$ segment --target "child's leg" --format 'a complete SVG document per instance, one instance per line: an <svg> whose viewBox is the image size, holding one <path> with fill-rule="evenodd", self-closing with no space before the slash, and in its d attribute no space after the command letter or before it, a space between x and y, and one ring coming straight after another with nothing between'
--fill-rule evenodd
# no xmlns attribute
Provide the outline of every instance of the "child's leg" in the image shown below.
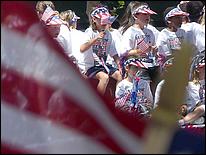
<svg viewBox="0 0 206 155"><path fill-rule="evenodd" d="M97 89L103 96L106 90L107 85L109 81L109 75L101 71L99 72L95 75L96 77L99 81L99 82L97 86Z"/></svg>
<svg viewBox="0 0 206 155"><path fill-rule="evenodd" d="M122 74L121 76L120 71L116 70L118 71L116 71L110 76L113 78L117 81L116 86L122 79Z"/></svg>

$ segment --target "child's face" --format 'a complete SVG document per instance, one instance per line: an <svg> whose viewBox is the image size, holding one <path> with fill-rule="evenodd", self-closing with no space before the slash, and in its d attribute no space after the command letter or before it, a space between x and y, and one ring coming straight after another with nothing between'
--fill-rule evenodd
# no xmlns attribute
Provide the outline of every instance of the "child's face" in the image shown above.
<svg viewBox="0 0 206 155"><path fill-rule="evenodd" d="M173 16L175 17L170 17L171 25L172 26L176 28L180 28L182 24L182 22L183 16Z"/></svg>
<svg viewBox="0 0 206 155"><path fill-rule="evenodd" d="M139 13L135 15L137 17L137 21L138 23L142 23L143 25L147 25L149 23L150 19L150 14L147 14Z"/></svg>
<svg viewBox="0 0 206 155"><path fill-rule="evenodd" d="M93 18L93 20L96 24L97 29L102 30L102 29L105 30L108 25L107 24L101 25L101 19L99 18Z"/></svg>
<svg viewBox="0 0 206 155"><path fill-rule="evenodd" d="M141 69L139 67L132 65L131 64L128 68L128 75L132 76L132 77L136 76L137 72Z"/></svg>

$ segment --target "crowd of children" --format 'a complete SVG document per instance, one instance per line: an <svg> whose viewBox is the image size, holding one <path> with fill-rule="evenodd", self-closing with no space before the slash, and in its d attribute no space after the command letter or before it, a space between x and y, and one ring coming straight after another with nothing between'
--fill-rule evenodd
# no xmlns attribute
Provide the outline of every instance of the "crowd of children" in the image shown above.
<svg viewBox="0 0 206 155"><path fill-rule="evenodd" d="M36 11L41 22L45 27L49 33L62 47L68 56L76 65L83 77L87 79L94 79L98 80L97 89L103 96L106 93L110 77L116 80L116 86L114 89L114 106L124 111L150 118L152 109L158 108L159 96L164 81L161 75L166 71L168 66L172 65L172 61L175 53L180 51L182 43L186 42L192 45L194 54L191 62L190 79L187 86L185 100L180 109L181 119L178 121L179 125L183 125L196 122L204 123L205 109L205 78L204 74L205 68L205 9L204 4L200 1L182 1L176 6L166 8L163 14L163 19L165 22L166 27L160 31L150 24L150 16L158 14L149 8L148 4L144 2L132 1L129 3L121 20L119 29L112 28L112 23L118 18L111 15L107 7L100 4L91 8L88 12L88 16L90 25L84 32L77 29L77 21L82 19L75 14L74 10L67 10L59 13L55 8L54 4L50 1L39 1L36 5Z"/></svg>

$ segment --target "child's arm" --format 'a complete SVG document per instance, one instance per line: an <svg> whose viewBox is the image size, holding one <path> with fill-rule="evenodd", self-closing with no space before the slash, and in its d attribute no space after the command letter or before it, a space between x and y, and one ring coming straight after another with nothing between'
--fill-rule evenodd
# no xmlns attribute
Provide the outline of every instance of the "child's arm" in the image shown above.
<svg viewBox="0 0 206 155"><path fill-rule="evenodd" d="M179 120L179 124L182 125L190 123L194 121L204 114L205 112L204 106L206 106L204 105L202 106L200 106L196 107L194 111L190 113L187 114L183 119Z"/></svg>
<svg viewBox="0 0 206 155"><path fill-rule="evenodd" d="M80 52L82 53L89 49L98 39L102 39L104 37L105 33L106 32L101 32L94 38L93 38L87 42L81 45L80 48Z"/></svg>

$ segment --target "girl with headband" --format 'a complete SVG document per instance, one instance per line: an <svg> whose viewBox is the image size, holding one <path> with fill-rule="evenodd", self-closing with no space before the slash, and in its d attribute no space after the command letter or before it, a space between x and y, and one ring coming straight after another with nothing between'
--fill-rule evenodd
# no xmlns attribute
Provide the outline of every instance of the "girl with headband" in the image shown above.
<svg viewBox="0 0 206 155"><path fill-rule="evenodd" d="M108 28L108 24L112 24L114 22L115 18L115 17L110 15L108 9L102 6L98 6L98 7L92 9L90 13L90 19L91 25L85 32L88 36L83 43L80 48L80 52L84 53L84 60L80 63L84 64L84 71L85 75L89 78L94 78L99 80L99 82L97 86L97 90L102 94L104 94L106 90L107 85L109 81L109 77L113 77L117 82L117 83L121 81L122 80L121 75L119 70L117 69L108 64L106 64L107 56L109 55L113 58L117 65L118 67L119 65L119 57L116 50L115 46L114 41L111 34L107 29Z"/></svg>

